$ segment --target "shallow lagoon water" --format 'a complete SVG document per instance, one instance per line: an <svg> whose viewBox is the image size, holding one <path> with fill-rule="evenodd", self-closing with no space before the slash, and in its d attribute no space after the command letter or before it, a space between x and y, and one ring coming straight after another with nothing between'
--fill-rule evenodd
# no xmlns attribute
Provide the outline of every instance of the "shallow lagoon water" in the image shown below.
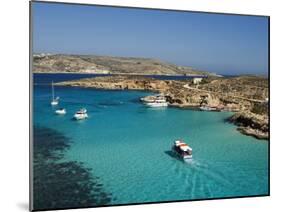
<svg viewBox="0 0 281 212"><path fill-rule="evenodd" d="M268 142L243 135L237 131L235 126L224 121L232 113L224 112L205 112L172 108L147 108L138 101L140 97L150 94L149 92L139 91L117 91L64 87L56 87L56 94L62 98L58 107L65 107L68 113L62 117L54 114L55 107L50 106L51 91L49 86L37 84L34 88L34 124L40 126L56 129L72 140L72 144L66 155L65 160L73 160L81 162L93 169L95 175L99 177L106 191L112 193L113 200L112 204L122 204L148 202L213 198L254 195L268 195ZM184 139L193 149L193 159L186 162L181 161L171 153L171 143L178 138ZM81 107L87 107L89 119L81 121L72 120L73 113Z"/></svg>

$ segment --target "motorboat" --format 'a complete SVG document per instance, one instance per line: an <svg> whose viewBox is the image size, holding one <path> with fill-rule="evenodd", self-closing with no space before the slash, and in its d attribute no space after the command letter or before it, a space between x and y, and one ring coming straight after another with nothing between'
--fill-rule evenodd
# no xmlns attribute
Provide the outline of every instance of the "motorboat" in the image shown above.
<svg viewBox="0 0 281 212"><path fill-rule="evenodd" d="M178 156L184 159L191 159L192 157L192 148L189 146L184 142L180 140L175 140L173 144L172 149Z"/></svg>
<svg viewBox="0 0 281 212"><path fill-rule="evenodd" d="M59 104L59 97L55 97L55 94L53 80L51 84L52 88L52 98L51 105L54 106Z"/></svg>
<svg viewBox="0 0 281 212"><path fill-rule="evenodd" d="M200 106L199 110L200 109L202 111L218 111L218 108L216 107L204 106Z"/></svg>
<svg viewBox="0 0 281 212"><path fill-rule="evenodd" d="M155 97L150 99L146 101L145 100L145 105L149 106L150 107L166 107L168 106L168 102L167 102L165 97L163 96L155 96Z"/></svg>
<svg viewBox="0 0 281 212"><path fill-rule="evenodd" d="M77 120L80 120L88 118L87 111L85 108L83 108L81 109L75 113L73 118Z"/></svg>
<svg viewBox="0 0 281 212"><path fill-rule="evenodd" d="M55 113L59 115L63 115L66 114L66 110L64 108L60 108L60 109L55 110Z"/></svg>

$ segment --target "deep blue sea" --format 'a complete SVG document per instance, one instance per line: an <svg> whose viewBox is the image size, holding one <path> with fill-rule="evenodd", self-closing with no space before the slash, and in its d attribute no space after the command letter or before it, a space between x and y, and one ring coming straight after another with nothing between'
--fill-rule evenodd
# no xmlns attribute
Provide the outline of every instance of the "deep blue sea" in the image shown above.
<svg viewBox="0 0 281 212"><path fill-rule="evenodd" d="M49 73L37 73L35 74L34 75L34 82L38 84L47 83L48 83L53 80L54 82L58 82L62 81L79 79L83 78L96 77L109 76L113 76L115 75L107 74L78 74L80 73L75 74L61 73L57 74ZM185 80L194 78L195 76L183 76L179 75L175 76L171 75L145 75L145 77L153 78L163 80ZM203 76L198 76L199 77L205 77Z"/></svg>
<svg viewBox="0 0 281 212"><path fill-rule="evenodd" d="M55 107L50 106L51 94L50 81L61 81L79 78L77 74L36 74L33 81L38 84L34 86L34 122L34 126L40 126L55 129L71 139L72 143L71 148L67 151L65 160L73 160L81 162L93 170L94 174L100 178L106 191L111 192L114 198L112 204L123 204L162 201L185 200L268 194L268 141L255 139L255 138L243 135L237 131L235 126L223 121L232 114L228 112L205 112L192 110L172 108L156 109L144 107L138 98L151 94L150 92L138 91L119 91L64 87L55 87L56 95L61 98L59 107L65 107L68 113L62 117L54 114ZM193 159L188 162L183 162L172 154L171 149L172 142L179 138L184 139L193 149ZM72 120L73 114L81 107L87 107L89 118L80 122Z"/></svg>

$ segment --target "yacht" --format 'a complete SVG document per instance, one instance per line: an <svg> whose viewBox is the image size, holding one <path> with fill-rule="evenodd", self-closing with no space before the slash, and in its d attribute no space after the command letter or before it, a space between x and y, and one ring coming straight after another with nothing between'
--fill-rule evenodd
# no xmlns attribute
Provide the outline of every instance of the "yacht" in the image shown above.
<svg viewBox="0 0 281 212"><path fill-rule="evenodd" d="M66 110L63 108L59 108L61 109L55 110L55 113L59 115L63 115L66 114Z"/></svg>
<svg viewBox="0 0 281 212"><path fill-rule="evenodd" d="M77 120L80 120L88 118L87 111L85 108L83 108L81 109L75 113L73 118Z"/></svg>
<svg viewBox="0 0 281 212"><path fill-rule="evenodd" d="M168 106L168 102L167 102L165 97L163 96L155 96L155 98L145 102L146 105L150 107L166 107Z"/></svg>
<svg viewBox="0 0 281 212"><path fill-rule="evenodd" d="M175 142L174 140L174 143L172 147L172 150L180 157L184 159L191 159L192 157L192 148L190 147L184 142L180 140L176 140Z"/></svg>
<svg viewBox="0 0 281 212"><path fill-rule="evenodd" d="M59 101L59 97L56 97L55 99L55 94L53 80L51 84L52 86L52 98L51 105L56 106L54 105L58 105Z"/></svg>

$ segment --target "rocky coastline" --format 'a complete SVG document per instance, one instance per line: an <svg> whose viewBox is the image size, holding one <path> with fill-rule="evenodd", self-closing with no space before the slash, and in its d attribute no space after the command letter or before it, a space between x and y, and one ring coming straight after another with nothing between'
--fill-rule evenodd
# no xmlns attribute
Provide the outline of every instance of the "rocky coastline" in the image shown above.
<svg viewBox="0 0 281 212"><path fill-rule="evenodd" d="M199 84L195 84L190 80L177 81L173 80L160 80L142 76L122 75L117 75L115 76L110 76L90 78L61 82L55 84L61 86L74 86L100 89L123 90L146 90L155 92L164 96L169 106L184 108L200 109L201 106L214 108L218 111L225 111L236 112L227 121L237 125L240 132L247 135L253 136L259 139L269 139L268 108L268 80L262 77L248 76L229 78L210 77Z"/></svg>
<svg viewBox="0 0 281 212"><path fill-rule="evenodd" d="M261 115L255 114L251 112L247 112L243 111L244 112L239 112L228 118L227 121L233 123L238 126L237 130L246 135L254 136L258 139L268 139L269 137L269 128L268 117L264 115Z"/></svg>

